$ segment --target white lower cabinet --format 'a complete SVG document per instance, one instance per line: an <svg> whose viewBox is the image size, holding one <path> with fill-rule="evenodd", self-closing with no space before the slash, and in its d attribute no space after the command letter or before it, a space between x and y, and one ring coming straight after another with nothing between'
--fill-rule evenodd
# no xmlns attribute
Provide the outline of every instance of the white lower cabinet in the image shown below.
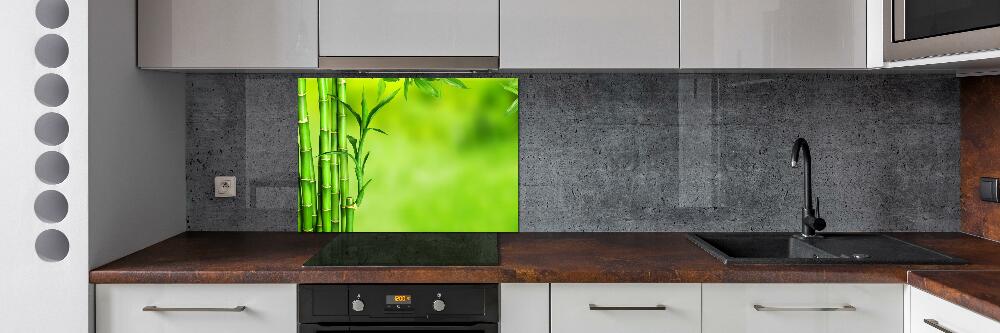
<svg viewBox="0 0 1000 333"><path fill-rule="evenodd" d="M904 305L903 300L905 286L901 284L703 284L703 332L708 333L781 333L785 332L808 333L862 332L903 332Z"/></svg>
<svg viewBox="0 0 1000 333"><path fill-rule="evenodd" d="M501 283L500 288L500 333L549 333L549 283Z"/></svg>
<svg viewBox="0 0 1000 333"><path fill-rule="evenodd" d="M680 333L701 331L701 284L565 284L551 284L551 333L598 333L617 332L626 333L665 332Z"/></svg>
<svg viewBox="0 0 1000 333"><path fill-rule="evenodd" d="M910 333L940 333L944 332L961 333L993 333L1000 332L1000 323L957 305L949 302L913 287L909 287L910 312L909 321Z"/></svg>
<svg viewBox="0 0 1000 333"><path fill-rule="evenodd" d="M296 286L292 284L102 284L96 286L96 333L206 333L228 332L251 333L293 333L297 331L296 308Z"/></svg>

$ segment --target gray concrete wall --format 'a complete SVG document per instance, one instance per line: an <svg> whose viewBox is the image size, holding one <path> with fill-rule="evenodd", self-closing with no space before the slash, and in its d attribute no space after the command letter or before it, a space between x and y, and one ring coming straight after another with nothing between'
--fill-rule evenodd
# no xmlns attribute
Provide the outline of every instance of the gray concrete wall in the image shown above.
<svg viewBox="0 0 1000 333"><path fill-rule="evenodd" d="M791 143L799 136L807 138L812 147L815 194L821 199L821 214L830 223L829 231L956 231L959 227L959 87L957 78L941 75L830 74L520 74L520 231L797 231L801 196L801 170L790 168ZM187 150L188 226L190 230L224 230L291 231L295 224L296 165L294 75L198 74L187 76ZM212 177L220 175L238 176L238 198L212 198Z"/></svg>

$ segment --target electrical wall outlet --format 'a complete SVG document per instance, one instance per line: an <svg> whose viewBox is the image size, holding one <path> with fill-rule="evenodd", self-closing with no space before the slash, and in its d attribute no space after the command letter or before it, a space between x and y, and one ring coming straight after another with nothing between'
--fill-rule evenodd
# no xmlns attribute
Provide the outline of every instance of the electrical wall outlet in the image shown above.
<svg viewBox="0 0 1000 333"><path fill-rule="evenodd" d="M991 177L981 177L980 182L980 197L982 201L993 202L995 203L1000 202L1000 191L998 191L998 179Z"/></svg>
<svg viewBox="0 0 1000 333"><path fill-rule="evenodd" d="M215 178L214 182L215 186L215 197L236 197L236 177L232 176L220 176Z"/></svg>

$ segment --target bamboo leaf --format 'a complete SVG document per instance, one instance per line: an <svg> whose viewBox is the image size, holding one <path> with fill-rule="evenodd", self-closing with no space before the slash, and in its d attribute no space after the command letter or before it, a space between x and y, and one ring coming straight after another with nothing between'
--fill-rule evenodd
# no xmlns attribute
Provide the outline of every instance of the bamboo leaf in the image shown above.
<svg viewBox="0 0 1000 333"><path fill-rule="evenodd" d="M354 137L350 135L348 135L347 138L352 147L352 151L353 149L355 153L356 156L357 154L357 146L358 140Z"/></svg>
<svg viewBox="0 0 1000 333"><path fill-rule="evenodd" d="M515 99L507 109L505 113L508 115L517 112L519 107L518 103L518 99Z"/></svg>
<svg viewBox="0 0 1000 333"><path fill-rule="evenodd" d="M338 101L340 105L344 106L352 115L358 122L360 124L362 123L361 116L356 112L353 109L349 104L343 101Z"/></svg>
<svg viewBox="0 0 1000 333"><path fill-rule="evenodd" d="M360 119L365 120L365 122L360 122L359 120L359 126L362 126L367 123L366 117L368 112L366 98L365 88L363 86L361 96L361 108Z"/></svg>
<svg viewBox="0 0 1000 333"><path fill-rule="evenodd" d="M394 99L400 90L398 88L384 99L377 104L372 110L366 121L365 127L367 128L370 124L377 112Z"/></svg>
<svg viewBox="0 0 1000 333"><path fill-rule="evenodd" d="M364 196L365 192L366 189L373 180L374 179L369 179L359 188L358 193L358 200L356 200L355 204L360 204Z"/></svg>
<svg viewBox="0 0 1000 333"><path fill-rule="evenodd" d="M366 152L361 164L361 169L362 171L366 169L365 168L371 152L369 151L370 152Z"/></svg>
<svg viewBox="0 0 1000 333"><path fill-rule="evenodd" d="M468 89L468 88L461 80L454 78L444 78L441 80L448 84L458 88L464 89Z"/></svg>
<svg viewBox="0 0 1000 333"><path fill-rule="evenodd" d="M386 132L378 128L369 128L369 130L372 130L376 132L380 133L384 135L389 135Z"/></svg>
<svg viewBox="0 0 1000 333"><path fill-rule="evenodd" d="M502 87L509 92L510 92L516 95L518 94L518 86L512 82L507 82L509 83L502 84Z"/></svg>
<svg viewBox="0 0 1000 333"><path fill-rule="evenodd" d="M377 99L381 99L382 95L383 96L386 86L385 80L384 79L380 79L378 82L377 97Z"/></svg>
<svg viewBox="0 0 1000 333"><path fill-rule="evenodd" d="M396 78L384 78L381 80L388 82L396 82L400 79Z"/></svg>
<svg viewBox="0 0 1000 333"><path fill-rule="evenodd" d="M432 85L425 80L427 79L414 79L415 85L424 93L431 96L436 98L440 96L439 91Z"/></svg>
<svg viewBox="0 0 1000 333"><path fill-rule="evenodd" d="M404 93L404 99L408 100L408 95L409 87L412 81L408 78L404 79L403 89Z"/></svg>
<svg viewBox="0 0 1000 333"><path fill-rule="evenodd" d="M320 156L325 155L349 155L349 153L345 151L331 151L329 152L321 153Z"/></svg>

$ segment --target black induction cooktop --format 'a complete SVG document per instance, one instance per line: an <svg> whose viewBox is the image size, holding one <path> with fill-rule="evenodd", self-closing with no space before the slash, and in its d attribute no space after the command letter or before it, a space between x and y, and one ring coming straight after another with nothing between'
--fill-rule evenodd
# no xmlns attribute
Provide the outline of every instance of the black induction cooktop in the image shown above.
<svg viewBox="0 0 1000 333"><path fill-rule="evenodd" d="M495 266L499 264L498 237L496 233L344 233L338 235L303 265L307 267L318 266Z"/></svg>

